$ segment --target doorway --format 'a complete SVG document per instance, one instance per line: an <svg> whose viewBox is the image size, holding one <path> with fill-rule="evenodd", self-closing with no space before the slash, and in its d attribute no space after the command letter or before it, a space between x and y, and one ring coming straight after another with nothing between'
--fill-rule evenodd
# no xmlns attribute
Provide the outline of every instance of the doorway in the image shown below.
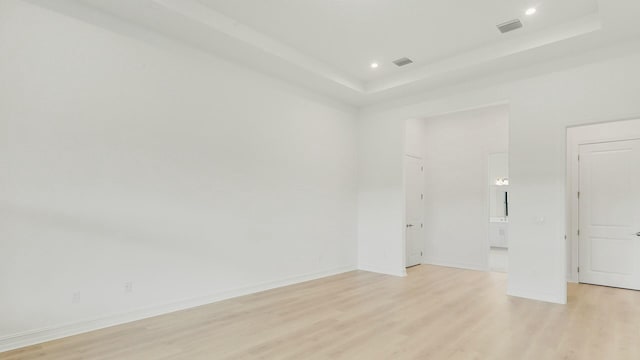
<svg viewBox="0 0 640 360"><path fill-rule="evenodd" d="M640 140L620 141L581 145L579 155L579 241L580 282L640 290L640 201Z"/></svg>
<svg viewBox="0 0 640 360"><path fill-rule="evenodd" d="M406 246L405 263L406 267L410 267L422 264L423 248L422 231L424 226L423 221L423 206L424 194L422 189L423 185L423 172L424 170L422 158L406 155L404 165L405 197L405 232Z"/></svg>
<svg viewBox="0 0 640 360"><path fill-rule="evenodd" d="M442 115L407 120L405 130L405 151L403 155L405 164L405 196L404 253L406 266L415 265L419 258L423 264L453 267L485 271L492 269L507 272L507 215L505 194L508 189L508 139L509 107L504 103ZM497 254L493 259L500 265L490 266L490 252ZM418 186L412 182L417 178L421 179L421 192L417 191ZM495 206L490 207L491 194L495 195ZM497 236L490 239L490 231L495 230ZM494 160L497 167L489 166L489 162ZM495 210L495 216L490 215L491 208ZM496 179L500 179L500 183L496 185ZM422 208L416 212L415 206ZM492 224L492 220L502 220Z"/></svg>
<svg viewBox="0 0 640 360"><path fill-rule="evenodd" d="M573 249L572 259L575 273L569 269L569 279L584 283L640 290L640 185L640 120L601 124L569 129L568 134L568 153L572 157L569 162L570 194L575 200L571 202L570 211L572 219L570 245Z"/></svg>
<svg viewBox="0 0 640 360"><path fill-rule="evenodd" d="M490 271L508 273L508 239L509 217L509 181L508 152L497 153L489 154L488 159L489 210L489 258L488 262Z"/></svg>

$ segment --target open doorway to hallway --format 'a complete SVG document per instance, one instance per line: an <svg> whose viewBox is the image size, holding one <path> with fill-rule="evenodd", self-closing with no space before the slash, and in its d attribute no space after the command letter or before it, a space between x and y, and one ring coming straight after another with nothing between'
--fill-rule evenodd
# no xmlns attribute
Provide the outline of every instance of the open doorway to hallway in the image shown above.
<svg viewBox="0 0 640 360"><path fill-rule="evenodd" d="M509 107L504 104L490 106L438 116L407 120L405 130L405 172L405 259L407 267L419 264L430 264L478 270L508 272L508 182Z"/></svg>

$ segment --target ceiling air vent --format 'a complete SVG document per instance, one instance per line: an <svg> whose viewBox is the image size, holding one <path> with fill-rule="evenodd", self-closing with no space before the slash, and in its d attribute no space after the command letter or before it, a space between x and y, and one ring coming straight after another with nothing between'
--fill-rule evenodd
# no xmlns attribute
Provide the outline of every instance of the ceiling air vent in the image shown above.
<svg viewBox="0 0 640 360"><path fill-rule="evenodd" d="M398 59L393 61L393 62L396 66L401 67L413 63L413 61L411 59L405 57Z"/></svg>
<svg viewBox="0 0 640 360"><path fill-rule="evenodd" d="M523 25L519 19L514 19L501 24L497 25L498 30L502 33L506 33L515 30L519 29L523 27Z"/></svg>

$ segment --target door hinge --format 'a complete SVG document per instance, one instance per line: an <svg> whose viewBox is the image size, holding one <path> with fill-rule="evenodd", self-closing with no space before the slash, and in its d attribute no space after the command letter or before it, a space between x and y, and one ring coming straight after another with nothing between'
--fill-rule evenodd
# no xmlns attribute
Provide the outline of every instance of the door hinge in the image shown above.
<svg viewBox="0 0 640 360"><path fill-rule="evenodd" d="M580 229L577 230L577 234L579 237L580 233Z"/></svg>
<svg viewBox="0 0 640 360"><path fill-rule="evenodd" d="M421 228L423 228L423 223L421 223Z"/></svg>
<svg viewBox="0 0 640 360"><path fill-rule="evenodd" d="M579 190L577 193L577 198L580 199L580 194L581 194Z"/></svg>
<svg viewBox="0 0 640 360"><path fill-rule="evenodd" d="M580 267L577 267L577 271L579 274L580 270Z"/></svg>
<svg viewBox="0 0 640 360"><path fill-rule="evenodd" d="M421 200L425 199L424 198L424 194L421 194Z"/></svg>
<svg viewBox="0 0 640 360"><path fill-rule="evenodd" d="M421 171L424 171L424 169L422 165L421 167Z"/></svg>
<svg viewBox="0 0 640 360"><path fill-rule="evenodd" d="M423 256L423 252L421 250L421 256Z"/></svg>
<svg viewBox="0 0 640 360"><path fill-rule="evenodd" d="M578 155L578 161L580 161L580 155Z"/></svg>

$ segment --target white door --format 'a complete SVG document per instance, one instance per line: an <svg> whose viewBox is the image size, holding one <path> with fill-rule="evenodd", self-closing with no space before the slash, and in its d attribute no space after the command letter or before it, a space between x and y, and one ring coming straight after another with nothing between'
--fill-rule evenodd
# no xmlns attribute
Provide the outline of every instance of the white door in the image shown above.
<svg viewBox="0 0 640 360"><path fill-rule="evenodd" d="M423 214L423 175L422 159L406 156L405 159L405 200L406 208L405 212L406 220L405 224L406 228L405 238L406 240L406 267L421 264L422 260L423 248L422 230L423 224L422 214Z"/></svg>
<svg viewBox="0 0 640 360"><path fill-rule="evenodd" d="M594 144L580 145L579 203L579 282L640 290L640 140L629 140Z"/></svg>

